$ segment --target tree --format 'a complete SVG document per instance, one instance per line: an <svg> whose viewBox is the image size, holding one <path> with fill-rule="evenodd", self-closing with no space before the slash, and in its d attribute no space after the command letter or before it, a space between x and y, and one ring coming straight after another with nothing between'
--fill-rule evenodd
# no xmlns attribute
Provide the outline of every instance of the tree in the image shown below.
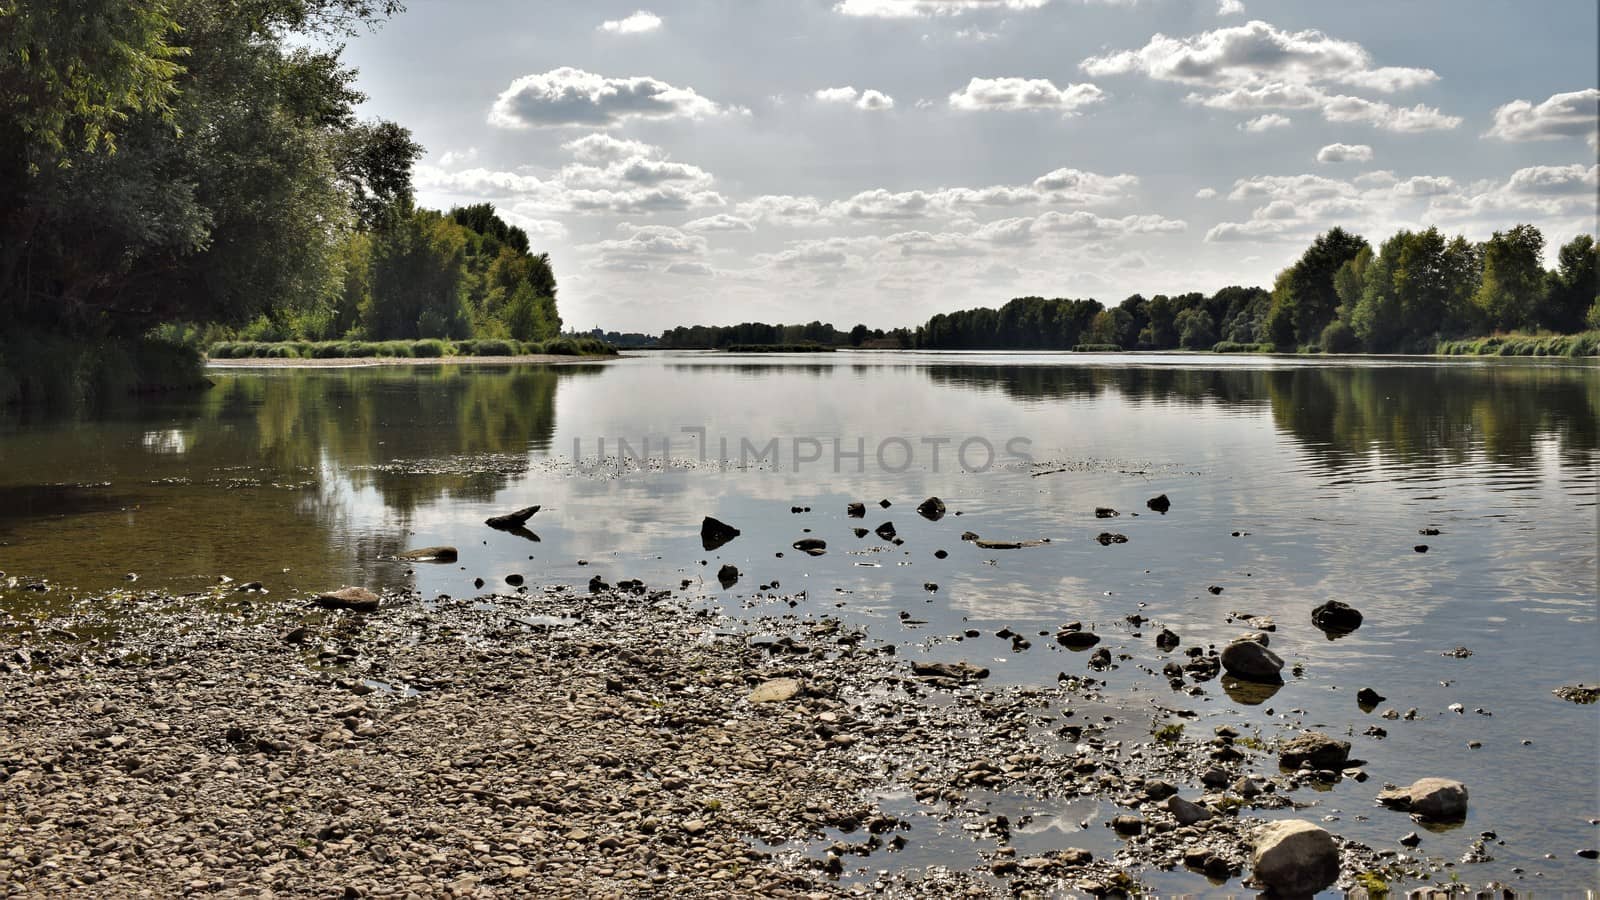
<svg viewBox="0 0 1600 900"><path fill-rule="evenodd" d="M1296 339L1305 344L1317 340L1325 327L1335 317L1340 299L1334 284L1335 275L1343 265L1370 245L1362 238L1336 227L1317 237L1296 263L1287 270L1287 276L1274 291L1274 305L1269 321L1273 341L1281 346L1292 345ZM1293 338L1284 341L1292 329Z"/></svg>
<svg viewBox="0 0 1600 900"><path fill-rule="evenodd" d="M1199 308L1191 308L1179 313L1174 321L1179 334L1179 344L1183 349L1198 350L1209 349L1217 343L1214 321L1209 313Z"/></svg>
<svg viewBox="0 0 1600 900"><path fill-rule="evenodd" d="M1597 262L1600 258L1600 252L1592 235L1583 234L1576 237L1558 250L1558 269L1548 274L1545 302L1540 305L1536 319L1537 326L1565 333L1580 331L1584 327L1588 311L1600 301L1600 282L1597 278Z"/></svg>
<svg viewBox="0 0 1600 900"><path fill-rule="evenodd" d="M1542 305L1545 277L1541 262L1544 240L1540 231L1533 225L1523 224L1504 232L1497 231L1483 246L1482 281L1472 300L1488 328L1504 331L1514 330L1532 324L1535 312Z"/></svg>

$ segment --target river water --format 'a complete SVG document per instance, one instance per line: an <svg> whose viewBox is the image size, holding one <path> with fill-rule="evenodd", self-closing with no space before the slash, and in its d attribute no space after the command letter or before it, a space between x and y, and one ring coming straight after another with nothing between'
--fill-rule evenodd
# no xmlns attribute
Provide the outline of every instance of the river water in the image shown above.
<svg viewBox="0 0 1600 900"><path fill-rule="evenodd" d="M158 397L69 418L0 412L0 569L20 583L46 579L49 593L0 588L0 609L17 616L127 585L197 591L225 576L264 583L274 598L351 583L466 596L515 572L534 586L638 578L657 588L688 581L709 603L742 617L839 615L923 657L985 664L999 682L1044 684L1085 670L1086 659L1039 637L1026 653L993 636L1004 627L1029 636L1080 620L1129 658L1103 677L1130 706L1197 711L1196 729L1226 723L1268 736L1306 725L1349 737L1374 780L1341 782L1300 814L1381 848L1417 826L1372 804L1379 783L1446 775L1469 784L1472 812L1462 827L1427 836L1419 852L1455 859L1481 831L1496 831L1492 861L1460 866L1463 881L1498 879L1551 894L1597 885L1596 865L1573 852L1600 844L1600 705L1578 706L1551 694L1561 684L1600 682L1597 612L1597 474L1600 470L1600 371L1589 362L1541 361L843 352L807 355L647 353L596 366L216 370L204 395ZM1272 696L1232 696L1213 680L1198 697L1169 690L1151 636L1124 620L1137 613L1179 632L1185 645L1223 642L1243 631L1242 615L1273 617L1272 648L1301 671ZM1366 620L1356 633L1333 641L1309 624L1311 608L1333 598L1360 608ZM708 514L741 528L740 538L710 553L700 547L699 524ZM455 544L459 563L431 566L394 560L407 547ZM538 503L524 536L483 528L485 516ZM933 862L961 839L931 835L903 863ZM1203 877L1181 872L1152 874L1161 889L1207 891ZM991 541L1049 541L1015 550L988 550L960 537L967 530ZM803 536L825 539L829 552L812 558L790 547ZM928 522L914 508L936 494L950 513ZM1354 701L1361 686L1390 698L1369 714ZM852 532L891 521L902 544ZM1083 847L1087 835L1058 831L1033 841ZM714 574L727 563L744 574L726 590ZM1389 708L1418 710L1414 721L1378 718ZM1172 502L1164 516L1145 504L1161 493ZM866 502L865 518L847 517L849 502ZM1100 544L1102 531L1126 535L1126 543Z"/></svg>

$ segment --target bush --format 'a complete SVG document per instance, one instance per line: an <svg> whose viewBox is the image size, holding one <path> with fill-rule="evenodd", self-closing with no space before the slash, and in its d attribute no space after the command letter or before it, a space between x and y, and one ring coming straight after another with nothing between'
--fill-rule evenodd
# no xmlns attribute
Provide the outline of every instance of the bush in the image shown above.
<svg viewBox="0 0 1600 900"><path fill-rule="evenodd" d="M1123 348L1120 345L1107 343L1083 343L1076 345L1072 348L1073 352L1121 352Z"/></svg>
<svg viewBox="0 0 1600 900"><path fill-rule="evenodd" d="M1360 348L1359 339L1349 324L1341 320L1335 320L1325 327L1320 338L1322 348L1328 353L1344 353L1357 352Z"/></svg>
<svg viewBox="0 0 1600 900"><path fill-rule="evenodd" d="M410 345L411 355L418 358L435 358L447 356L450 348L444 341L434 339L413 341Z"/></svg>
<svg viewBox="0 0 1600 900"><path fill-rule="evenodd" d="M1227 341L1220 341L1212 347L1213 352L1220 353L1273 353L1276 349L1272 343L1258 343Z"/></svg>

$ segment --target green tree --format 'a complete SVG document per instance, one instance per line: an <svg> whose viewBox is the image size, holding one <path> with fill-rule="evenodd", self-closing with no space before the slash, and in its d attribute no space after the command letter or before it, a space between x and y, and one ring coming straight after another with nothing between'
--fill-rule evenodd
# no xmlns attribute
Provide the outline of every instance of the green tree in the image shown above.
<svg viewBox="0 0 1600 900"><path fill-rule="evenodd" d="M1593 236L1582 233L1558 250L1558 268L1548 275L1545 302L1539 307L1536 325L1565 334L1584 329L1588 312L1600 302L1600 282L1597 278L1597 262L1600 258L1600 251Z"/></svg>
<svg viewBox="0 0 1600 900"><path fill-rule="evenodd" d="M1522 224L1504 232L1496 231L1483 247L1482 281L1472 300L1487 327L1495 330L1508 331L1533 325L1534 314L1544 301L1545 275L1541 262L1544 243L1543 235L1534 225Z"/></svg>
<svg viewBox="0 0 1600 900"><path fill-rule="evenodd" d="M1218 342L1213 318L1204 309L1192 308L1179 313L1175 319L1175 325L1179 333L1179 344L1183 349L1198 350L1209 349Z"/></svg>
<svg viewBox="0 0 1600 900"><path fill-rule="evenodd" d="M1275 286L1273 311L1269 314L1269 327L1273 341L1281 346L1291 345L1296 340L1306 344L1317 340L1326 326L1336 315L1340 299L1334 284L1335 276L1343 265L1369 246L1363 238L1336 227L1317 237L1296 263L1287 270L1287 277ZM1293 338L1284 341L1292 326Z"/></svg>

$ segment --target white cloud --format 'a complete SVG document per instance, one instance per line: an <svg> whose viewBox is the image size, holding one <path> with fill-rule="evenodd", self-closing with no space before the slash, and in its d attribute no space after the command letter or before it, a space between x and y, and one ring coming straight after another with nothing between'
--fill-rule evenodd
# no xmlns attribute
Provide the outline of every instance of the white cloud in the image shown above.
<svg viewBox="0 0 1600 900"><path fill-rule="evenodd" d="M438 165L444 168L451 168L472 163L478 159L478 151L476 147L469 147L461 151L447 151L439 157Z"/></svg>
<svg viewBox="0 0 1600 900"><path fill-rule="evenodd" d="M1362 144L1355 145L1340 143L1334 143L1322 147L1316 155L1317 162L1326 164L1348 162L1367 162L1373 159L1373 150L1371 146Z"/></svg>
<svg viewBox="0 0 1600 900"><path fill-rule="evenodd" d="M1198 189L1194 196L1198 199L1206 200L1214 198L1219 194L1216 190L1209 187Z"/></svg>
<svg viewBox="0 0 1600 900"><path fill-rule="evenodd" d="M1272 113L1267 113L1240 124L1238 128L1244 131L1258 133L1278 128L1288 127L1292 124L1292 120L1280 114Z"/></svg>
<svg viewBox="0 0 1600 900"><path fill-rule="evenodd" d="M1537 105L1527 100L1515 100L1499 107L1494 112L1494 126L1483 136L1512 142L1552 140L1571 137L1587 137L1592 147L1597 144L1597 130L1600 126L1600 87L1555 94Z"/></svg>
<svg viewBox="0 0 1600 900"><path fill-rule="evenodd" d="M657 30L662 26L662 19L649 11L640 10L620 20L608 20L599 25L599 30L617 34L632 34L649 32Z"/></svg>
<svg viewBox="0 0 1600 900"><path fill-rule="evenodd" d="M990 110L1008 111L1029 110L1053 110L1068 116L1076 114L1081 108L1101 102L1104 98L1103 92L1091 83L1075 83L1059 88L1048 79L1028 79L1017 77L983 78L973 77L965 88L949 95L948 102L952 109L967 111Z"/></svg>
<svg viewBox="0 0 1600 900"><path fill-rule="evenodd" d="M715 274L709 265L698 262L675 262L665 267L665 272L669 274L703 277L711 276Z"/></svg>
<svg viewBox="0 0 1600 900"><path fill-rule="evenodd" d="M834 7L835 11L849 16L887 18L906 18L955 15L974 10L1018 11L1037 9L1049 4L1050 0L840 0Z"/></svg>
<svg viewBox="0 0 1600 900"><path fill-rule="evenodd" d="M1358 43L1333 38L1317 30L1287 31L1255 19L1245 25L1221 28L1184 38L1155 34L1144 47L1091 57L1079 64L1086 73L1098 76L1138 73L1155 80L1185 84L1201 88L1186 99L1204 107L1238 112L1283 109L1318 109L1328 122L1357 122L1392 131L1411 132L1456 128L1463 120L1422 104L1404 107L1332 91L1327 85L1342 85L1389 94L1429 84L1439 77L1431 69L1373 65L1372 56Z"/></svg>
<svg viewBox="0 0 1600 900"><path fill-rule="evenodd" d="M561 147L581 162L596 164L604 164L635 157L655 157L660 155L661 149L641 141L616 138L604 133L593 133L564 143Z"/></svg>
<svg viewBox="0 0 1600 900"><path fill-rule="evenodd" d="M652 225L640 226L623 222L617 227L623 238L600 241L581 248L595 252L595 264L597 268L613 271L636 272L653 270L657 264L704 256L708 250L706 239L668 226Z"/></svg>
<svg viewBox="0 0 1600 900"><path fill-rule="evenodd" d="M1244 3L1239 0L1219 0L1217 16L1242 15L1246 11Z"/></svg>
<svg viewBox="0 0 1600 900"><path fill-rule="evenodd" d="M894 104L893 98L882 92L872 89L859 91L852 86L819 89L812 95L818 102L833 104L850 104L863 111L883 111L893 108Z"/></svg>
<svg viewBox="0 0 1600 900"><path fill-rule="evenodd" d="M702 118L724 112L723 108L689 88L677 87L647 76L611 78L570 67L563 67L516 79L494 102L488 118L490 125L513 129L583 125L594 127L611 127L632 119Z"/></svg>
<svg viewBox="0 0 1600 900"><path fill-rule="evenodd" d="M682 226L685 230L696 232L751 232L755 230L754 224L747 219L723 213L718 214L693 220Z"/></svg>
<svg viewBox="0 0 1600 900"><path fill-rule="evenodd" d="M1429 197L1447 194L1456 189L1456 182L1452 178L1445 176L1415 176L1395 183L1391 188L1395 195L1403 197Z"/></svg>

